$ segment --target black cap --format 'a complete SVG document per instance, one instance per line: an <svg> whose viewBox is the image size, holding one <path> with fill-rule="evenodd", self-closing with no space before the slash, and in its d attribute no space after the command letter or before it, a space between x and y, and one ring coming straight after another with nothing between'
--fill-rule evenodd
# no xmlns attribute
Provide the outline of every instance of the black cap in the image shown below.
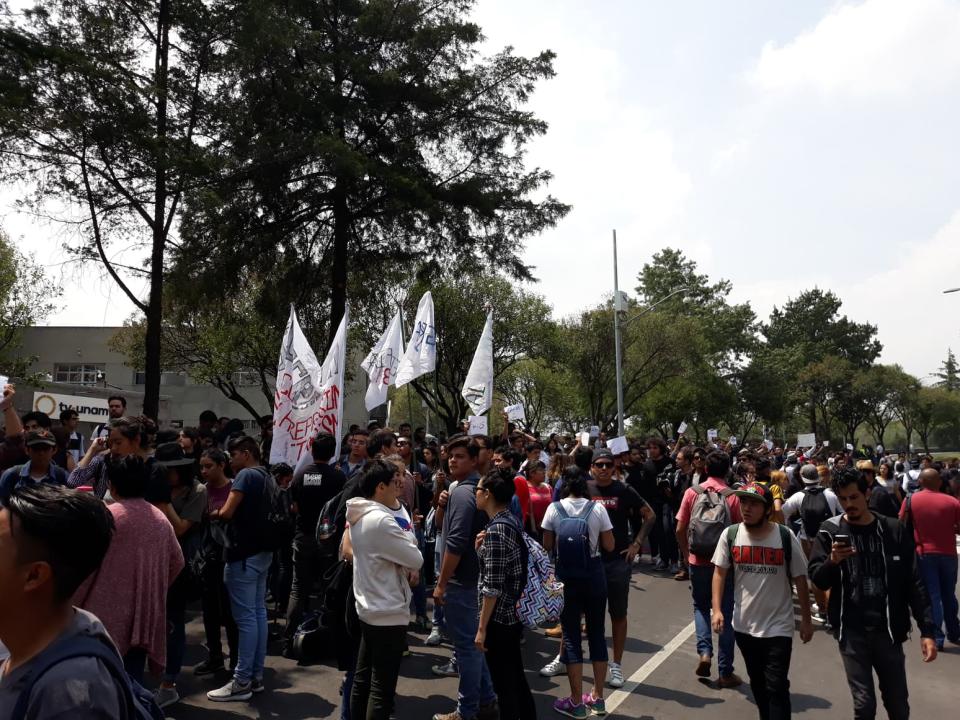
<svg viewBox="0 0 960 720"><path fill-rule="evenodd" d="M181 446L176 442L170 442L158 445L155 452L154 457L156 462L161 465L168 468L194 464L194 460L186 456Z"/></svg>
<svg viewBox="0 0 960 720"><path fill-rule="evenodd" d="M598 448L594 450L592 457L592 462L595 463L600 459L608 459L613 461L614 457L613 453L609 449L605 448Z"/></svg>

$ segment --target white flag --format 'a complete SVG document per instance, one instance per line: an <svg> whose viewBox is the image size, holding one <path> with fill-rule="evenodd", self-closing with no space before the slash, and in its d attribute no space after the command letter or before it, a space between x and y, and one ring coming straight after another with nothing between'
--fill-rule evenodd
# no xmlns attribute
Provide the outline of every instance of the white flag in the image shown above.
<svg viewBox="0 0 960 720"><path fill-rule="evenodd" d="M489 313L462 390L462 394L475 416L488 411L492 405L493 395L494 368L493 357L493 311Z"/></svg>
<svg viewBox="0 0 960 720"><path fill-rule="evenodd" d="M434 321L434 307L431 292L427 291L420 300L409 343L399 365L395 379L395 386L399 388L420 376L434 371L436 366L436 333Z"/></svg>
<svg viewBox="0 0 960 720"><path fill-rule="evenodd" d="M295 310L292 305L282 344L278 365L273 418L274 422L274 431L269 462L273 464L283 462L295 466L300 457L304 443L309 443L313 437L307 433L307 424L314 415L320 403L319 383L320 365L298 322Z"/></svg>
<svg viewBox="0 0 960 720"><path fill-rule="evenodd" d="M361 362L361 367L368 376L369 383L365 399L365 404L368 411L387 402L388 387L394 382L403 349L402 344L401 319L399 310L395 315L386 329L366 358Z"/></svg>

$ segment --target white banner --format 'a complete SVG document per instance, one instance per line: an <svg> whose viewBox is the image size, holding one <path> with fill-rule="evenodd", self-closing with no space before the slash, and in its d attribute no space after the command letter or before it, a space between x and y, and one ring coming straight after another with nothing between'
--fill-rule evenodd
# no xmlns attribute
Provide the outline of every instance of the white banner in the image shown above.
<svg viewBox="0 0 960 720"><path fill-rule="evenodd" d="M61 411L69 409L77 410L80 422L101 423L109 421L108 399L82 396L65 395L40 391L34 391L33 410L41 412L58 421Z"/></svg>
<svg viewBox="0 0 960 720"><path fill-rule="evenodd" d="M394 381L402 352L402 343L401 318L398 310L386 329L366 358L361 362L361 367L370 379L365 399L365 406L368 411L387 402L388 388Z"/></svg>
<svg viewBox="0 0 960 720"><path fill-rule="evenodd" d="M434 307L431 291L427 291L420 300L409 343L396 371L395 386L399 388L420 376L434 371L436 366L436 333L434 321Z"/></svg>
<svg viewBox="0 0 960 720"><path fill-rule="evenodd" d="M304 449L308 447L316 433L317 417L321 402L319 386L320 365L298 322L295 310L292 305L283 340L278 365L274 407L274 431L269 464L284 462L295 467Z"/></svg>
<svg viewBox="0 0 960 720"><path fill-rule="evenodd" d="M462 390L462 394L474 415L480 415L492 407L494 378L493 323L493 314L491 310L487 316L486 322L477 347Z"/></svg>

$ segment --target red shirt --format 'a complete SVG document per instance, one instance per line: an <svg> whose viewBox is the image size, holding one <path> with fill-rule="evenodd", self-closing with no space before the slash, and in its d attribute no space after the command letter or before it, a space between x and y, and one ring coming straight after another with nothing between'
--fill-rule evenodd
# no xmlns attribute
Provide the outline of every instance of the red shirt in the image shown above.
<svg viewBox="0 0 960 720"><path fill-rule="evenodd" d="M689 524L692 509L698 493L692 488L688 488L683 497L676 518L679 523ZM731 523L737 523L742 521L739 498L731 494L726 500L729 506ZM700 483L700 487L718 492L724 489L729 489L728 485L715 478L709 478L705 481ZM690 553L688 557L689 564L699 566L708 566L712 564L709 560L702 559Z"/></svg>
<svg viewBox="0 0 960 720"><path fill-rule="evenodd" d="M519 475L514 478L515 488L515 493L518 499L522 513L524 526L526 523L529 515L530 507L530 496L529 487L526 479L523 475Z"/></svg>
<svg viewBox="0 0 960 720"><path fill-rule="evenodd" d="M957 556L955 533L960 533L960 502L952 496L938 491L920 490L909 498L910 510L913 520L915 542L919 555L933 554ZM907 501L901 507L899 517L903 521L906 517Z"/></svg>
<svg viewBox="0 0 960 720"><path fill-rule="evenodd" d="M546 511L552 501L552 488L548 483L542 482L536 487L531 483L528 482L528 487L530 499L530 503L537 529L540 527Z"/></svg>

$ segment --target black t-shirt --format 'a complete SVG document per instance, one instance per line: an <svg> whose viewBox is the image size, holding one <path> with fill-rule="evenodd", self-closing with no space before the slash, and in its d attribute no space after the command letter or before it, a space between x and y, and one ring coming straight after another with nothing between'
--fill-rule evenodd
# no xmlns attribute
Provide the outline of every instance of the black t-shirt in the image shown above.
<svg viewBox="0 0 960 720"><path fill-rule="evenodd" d="M323 463L315 463L306 467L301 475L292 482L289 489L291 500L297 504L296 538L313 538L321 512L325 504L342 490L346 482L346 477L341 471L330 465Z"/></svg>
<svg viewBox="0 0 960 720"><path fill-rule="evenodd" d="M641 482L641 486L638 490L641 496L649 503L664 499L658 488L658 477L667 466L671 465L672 461L669 457L664 456L656 460L649 458L644 462Z"/></svg>
<svg viewBox="0 0 960 720"><path fill-rule="evenodd" d="M851 542L856 551L855 555L845 561L850 575L850 583L844 583L845 592L850 594L844 598L844 616L843 621L865 631L881 630L886 627L886 605L887 593L883 541L878 531L878 522L875 518L869 525L863 526L849 524Z"/></svg>
<svg viewBox="0 0 960 720"><path fill-rule="evenodd" d="M619 481L615 481L601 488L594 480L587 484L591 500L604 506L607 511L611 521L615 543L614 551L610 552L602 551L602 557L605 561L619 558L621 552L627 549L633 539L629 526L632 521L638 527L644 500L636 490Z"/></svg>
<svg viewBox="0 0 960 720"><path fill-rule="evenodd" d="M868 499L868 507L873 513L890 517L895 518L899 517L900 504L897 499L896 495L878 481L875 481L870 488L870 493Z"/></svg>

